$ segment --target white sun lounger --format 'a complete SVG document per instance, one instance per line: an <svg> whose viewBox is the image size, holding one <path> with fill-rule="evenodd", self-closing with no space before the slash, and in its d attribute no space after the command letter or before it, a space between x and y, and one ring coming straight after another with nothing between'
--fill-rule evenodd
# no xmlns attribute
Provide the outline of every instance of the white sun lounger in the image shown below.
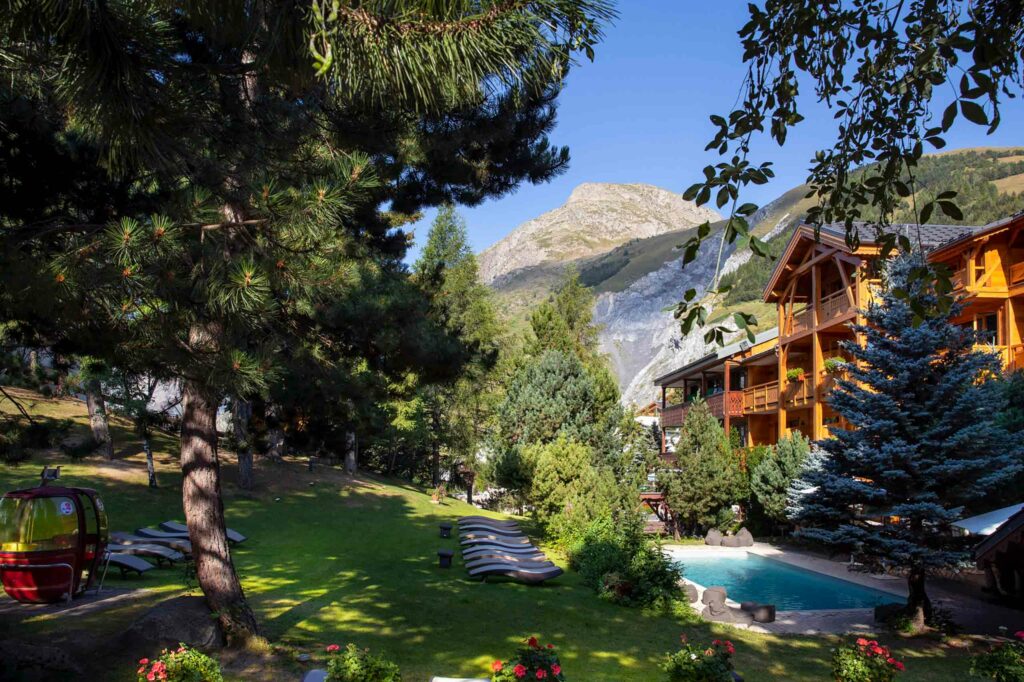
<svg viewBox="0 0 1024 682"><path fill-rule="evenodd" d="M175 521L167 521L159 524L160 528L165 531L172 532L184 532L187 536L188 530L186 525ZM233 543L240 543L245 541L248 537L228 527L226 530L228 540Z"/></svg>
<svg viewBox="0 0 1024 682"><path fill-rule="evenodd" d="M191 542L186 538L175 537L169 538L159 538L145 537L133 534L120 532L114 532L110 534L111 541L118 544L133 545L141 544L144 545L160 545L170 547L185 554L191 554Z"/></svg>

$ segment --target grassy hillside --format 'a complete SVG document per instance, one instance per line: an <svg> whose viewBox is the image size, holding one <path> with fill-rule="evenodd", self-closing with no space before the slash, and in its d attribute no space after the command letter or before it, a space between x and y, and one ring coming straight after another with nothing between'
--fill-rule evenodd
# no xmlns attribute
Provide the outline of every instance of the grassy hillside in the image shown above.
<svg viewBox="0 0 1024 682"><path fill-rule="evenodd" d="M491 661L507 655L522 637L535 634L557 645L569 679L591 682L648 682L662 678L658 665L664 653L673 649L684 631L692 642L727 636L737 644L736 664L749 682L785 679L810 682L829 678L828 662L835 638L763 635L693 622L693 616L646 613L602 601L570 571L547 586L531 587L505 582L469 581L458 564L451 570L436 569L436 549L454 544L438 538L437 523L480 511L453 500L435 506L426 492L405 482L362 476L352 479L328 467L309 474L300 460L257 469L257 490L247 494L236 489L234 457L223 452L224 494L229 524L250 536L232 552L247 593L273 646L270 651L227 656L229 680L298 680L303 669L321 661L325 644L353 642L385 653L401 665L404 680L421 682L433 675L486 676ZM139 614L167 598L195 589L181 568L149 571L144 578L108 579L108 587L137 589L105 610L65 616L46 609L17 608L0 619L0 639L14 637L55 646L103 667L89 675L90 680L134 680L135 659L154 652L104 650L99 641L119 632ZM105 500L112 529L129 529L180 516L180 478L174 458L175 439L161 439L157 455L160 489L148 490L140 449L123 422L115 423L119 457L112 463L91 459L72 463L53 452L36 452L32 461L16 467L0 465L0 490L34 486L41 462L62 463L65 483L96 488ZM898 655L907 659L906 680L959 680L967 677L967 655L937 642L896 642L892 643ZM85 407L79 402L46 400L21 391L36 414L74 418L77 428L85 428ZM313 662L305 665L296 662L300 653L312 654ZM14 411L5 401L0 410Z"/></svg>

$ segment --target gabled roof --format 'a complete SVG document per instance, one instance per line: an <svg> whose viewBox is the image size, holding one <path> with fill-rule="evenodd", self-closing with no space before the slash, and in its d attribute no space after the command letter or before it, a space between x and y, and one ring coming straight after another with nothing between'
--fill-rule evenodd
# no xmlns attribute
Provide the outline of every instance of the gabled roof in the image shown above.
<svg viewBox="0 0 1024 682"><path fill-rule="evenodd" d="M778 337L778 327L755 334L753 344L745 338L739 341L721 348L679 368L656 378L653 384L660 386L671 384L695 372L707 369L718 365L720 361L723 361L738 353L743 352L757 345Z"/></svg>
<svg viewBox="0 0 1024 682"><path fill-rule="evenodd" d="M1024 508L1011 516L984 540L976 546L973 552L973 557L977 562L986 559L987 555L999 549L1004 542L1011 542L1016 533L1024 533Z"/></svg>

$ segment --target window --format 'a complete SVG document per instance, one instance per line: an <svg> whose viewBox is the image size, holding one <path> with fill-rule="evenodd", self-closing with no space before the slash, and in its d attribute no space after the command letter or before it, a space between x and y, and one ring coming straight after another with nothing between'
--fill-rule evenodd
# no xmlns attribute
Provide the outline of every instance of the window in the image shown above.
<svg viewBox="0 0 1024 682"><path fill-rule="evenodd" d="M43 498L0 498L0 551L11 552L22 552L72 549L77 547L79 530L77 512L73 498L68 497L47 497Z"/></svg>

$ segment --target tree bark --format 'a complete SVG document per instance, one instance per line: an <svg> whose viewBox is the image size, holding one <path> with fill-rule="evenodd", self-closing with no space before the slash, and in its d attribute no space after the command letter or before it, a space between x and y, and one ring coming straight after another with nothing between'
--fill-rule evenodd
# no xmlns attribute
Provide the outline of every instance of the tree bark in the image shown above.
<svg viewBox="0 0 1024 682"><path fill-rule="evenodd" d="M142 436L143 446L146 457L148 484L150 488L156 489L158 486L155 472L155 468L150 438L147 430Z"/></svg>
<svg viewBox="0 0 1024 682"><path fill-rule="evenodd" d="M86 402L93 439L99 444L102 451L108 460L112 460L114 456L112 440L110 433L105 403L102 392L102 386L98 380L92 379L86 384Z"/></svg>
<svg viewBox="0 0 1024 682"><path fill-rule="evenodd" d="M239 476L238 483L240 488L244 490L251 490L253 486L254 475L253 470L253 453L250 435L249 423L252 412L252 406L249 401L235 398L232 405L232 423L235 442Z"/></svg>
<svg viewBox="0 0 1024 682"><path fill-rule="evenodd" d="M350 476L354 476L357 472L358 460L358 447L356 434L352 432L346 432L345 472Z"/></svg>
<svg viewBox="0 0 1024 682"><path fill-rule="evenodd" d="M218 618L230 645L240 644L258 634L258 625L254 614L247 602L232 561L228 544L221 491L217 444L216 420L218 401L193 380L185 380L183 387L183 405L181 451L183 505L195 562L196 577L210 607Z"/></svg>
<svg viewBox="0 0 1024 682"><path fill-rule="evenodd" d="M923 568L912 568L908 576L908 588L907 613L915 630L919 632L925 628L927 621L932 617L932 605L925 589L926 574Z"/></svg>

